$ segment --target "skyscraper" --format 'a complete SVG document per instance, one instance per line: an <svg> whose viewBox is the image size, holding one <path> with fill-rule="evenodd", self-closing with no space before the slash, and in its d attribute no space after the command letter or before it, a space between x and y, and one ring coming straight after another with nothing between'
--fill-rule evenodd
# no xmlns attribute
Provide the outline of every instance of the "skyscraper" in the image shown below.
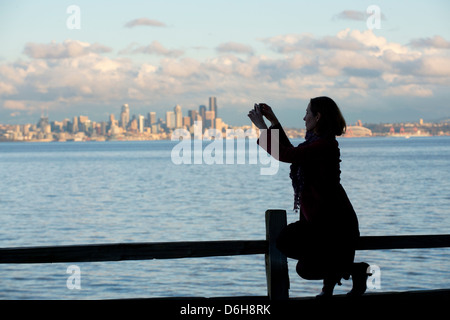
<svg viewBox="0 0 450 320"><path fill-rule="evenodd" d="M206 106L202 105L200 105L199 108L199 113L202 119L202 121L205 121L206 115Z"/></svg>
<svg viewBox="0 0 450 320"><path fill-rule="evenodd" d="M189 116L191 120L190 121L191 124L194 124L196 120L197 122L198 120L199 115L198 111L194 110L189 110L188 112L188 116Z"/></svg>
<svg viewBox="0 0 450 320"><path fill-rule="evenodd" d="M216 118L218 114L217 111L218 111L217 108L217 101L216 97L209 97L209 109L210 111L214 111L215 116Z"/></svg>
<svg viewBox="0 0 450 320"><path fill-rule="evenodd" d="M72 133L77 133L79 131L78 122L78 117L74 117L73 120L72 129Z"/></svg>
<svg viewBox="0 0 450 320"><path fill-rule="evenodd" d="M124 104L122 107L122 109L120 119L120 126L125 129L126 129L130 120L130 113L128 104Z"/></svg>
<svg viewBox="0 0 450 320"><path fill-rule="evenodd" d="M177 105L174 107L175 119L175 127L177 128L181 128L183 125L183 118L181 108L181 106Z"/></svg>
<svg viewBox="0 0 450 320"><path fill-rule="evenodd" d="M142 132L143 134L144 128L145 119L143 115L139 115L138 118L138 130L141 134Z"/></svg>
<svg viewBox="0 0 450 320"><path fill-rule="evenodd" d="M214 128L215 126L215 115L214 111L206 111L205 116L204 123L204 127L207 128Z"/></svg>
<svg viewBox="0 0 450 320"><path fill-rule="evenodd" d="M154 112L149 112L148 115L148 126L150 127L154 124L156 124L156 113Z"/></svg>
<svg viewBox="0 0 450 320"><path fill-rule="evenodd" d="M166 125L168 129L171 129L175 128L175 115L173 111L167 111L166 114Z"/></svg>

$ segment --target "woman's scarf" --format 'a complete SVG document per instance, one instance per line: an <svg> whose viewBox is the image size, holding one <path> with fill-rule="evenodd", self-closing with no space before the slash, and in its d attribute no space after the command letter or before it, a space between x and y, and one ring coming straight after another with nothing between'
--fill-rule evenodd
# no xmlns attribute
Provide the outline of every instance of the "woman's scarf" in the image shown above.
<svg viewBox="0 0 450 320"><path fill-rule="evenodd" d="M300 200L301 192L303 188L304 184L304 172L302 168L299 163L293 163L290 167L290 177L292 181L292 185L294 190L294 212L298 212L300 208ZM312 131L307 131L305 138L305 142L298 145L301 146L307 145L321 138Z"/></svg>

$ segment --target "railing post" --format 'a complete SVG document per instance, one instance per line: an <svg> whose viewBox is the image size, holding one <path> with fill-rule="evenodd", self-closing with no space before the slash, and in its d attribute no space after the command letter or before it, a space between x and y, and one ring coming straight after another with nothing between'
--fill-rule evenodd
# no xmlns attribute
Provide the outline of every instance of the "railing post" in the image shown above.
<svg viewBox="0 0 450 320"><path fill-rule="evenodd" d="M276 241L282 229L287 225L286 212L285 210L267 210L265 214L266 224L266 239L268 242L268 251L265 256L266 269L267 285L269 299L275 300L288 299L289 295L289 279L287 261L286 256L279 251L276 246Z"/></svg>

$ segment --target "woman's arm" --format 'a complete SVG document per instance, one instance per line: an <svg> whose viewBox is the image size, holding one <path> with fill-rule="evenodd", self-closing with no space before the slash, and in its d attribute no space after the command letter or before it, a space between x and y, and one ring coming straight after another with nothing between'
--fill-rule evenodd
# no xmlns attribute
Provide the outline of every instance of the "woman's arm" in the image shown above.
<svg viewBox="0 0 450 320"><path fill-rule="evenodd" d="M261 113L264 116L271 122L271 126L274 126L279 124L279 122L272 109L270 106L264 103L260 103L259 106Z"/></svg>
<svg viewBox="0 0 450 320"><path fill-rule="evenodd" d="M274 129L278 130L279 136L278 134L279 143L287 147L291 147L293 146L287 136L285 132L274 113L271 107L263 102L259 104L255 104L255 108L250 111L249 116L258 128L263 129L267 129L267 126L262 128L258 127L258 123L263 120L259 119L264 116L271 122L271 126L267 130ZM257 118L256 124L253 118Z"/></svg>
<svg viewBox="0 0 450 320"><path fill-rule="evenodd" d="M276 129L274 130L278 130L278 134L279 144L284 146L287 147L293 147L293 146L286 134L283 128L279 122L278 124L272 125L270 126L269 130Z"/></svg>
<svg viewBox="0 0 450 320"><path fill-rule="evenodd" d="M262 132L260 137L257 143L276 159L282 162L293 163L300 163L314 160L326 155L329 149L329 141L326 139L321 139L306 145L300 145L295 147L290 144L290 146L280 143L283 139L281 136L283 131L279 131L278 138L274 135L273 128Z"/></svg>
<svg viewBox="0 0 450 320"><path fill-rule="evenodd" d="M259 105L255 104L253 109L250 110L248 114L248 116L252 122L257 128L262 129L267 129L267 126L265 122L262 114Z"/></svg>

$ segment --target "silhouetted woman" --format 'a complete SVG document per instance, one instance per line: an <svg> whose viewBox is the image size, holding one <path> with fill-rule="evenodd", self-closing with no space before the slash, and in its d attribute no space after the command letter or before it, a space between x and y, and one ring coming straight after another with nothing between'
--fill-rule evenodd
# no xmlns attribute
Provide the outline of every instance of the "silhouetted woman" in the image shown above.
<svg viewBox="0 0 450 320"><path fill-rule="evenodd" d="M304 118L306 129L305 141L296 147L291 144L271 107L265 104L256 105L247 115L259 129L268 129L262 131L258 144L279 161L291 163L290 176L294 190L294 209L299 211L299 221L288 225L282 232L277 241L278 248L287 256L298 260L296 271L303 278L309 280L323 279L323 288L318 297L331 297L336 284L340 284L341 278L348 279L352 276L353 288L347 295L354 296L361 295L366 291L367 271L369 265L365 263L354 263L355 247L359 237L359 230L357 216L340 182L340 151L336 137L345 133L346 123L336 103L329 97L318 97L310 100ZM278 129L278 139L271 139L275 129ZM271 122L271 126L267 128L263 115Z"/></svg>

